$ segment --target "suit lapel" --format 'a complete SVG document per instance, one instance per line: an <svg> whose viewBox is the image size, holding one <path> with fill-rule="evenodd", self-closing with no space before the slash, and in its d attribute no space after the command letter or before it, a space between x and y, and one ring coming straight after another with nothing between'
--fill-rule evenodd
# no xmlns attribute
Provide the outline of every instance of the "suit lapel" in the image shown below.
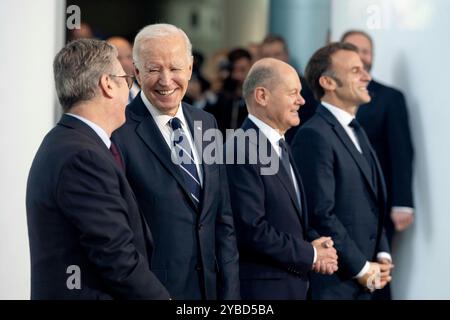
<svg viewBox="0 0 450 320"><path fill-rule="evenodd" d="M279 169L275 176L281 183L284 187L288 193L295 208L299 217L300 221L302 221L302 212L299 206L293 183L289 173L287 171L283 166L276 152L273 148L272 145L268 139L251 120L247 118L242 126L242 130L246 131L250 129L255 129L258 134L258 139L257 150L259 156L259 152L260 134L264 137L263 141L266 141L267 145L266 150L270 150L270 155L274 155L279 163ZM290 158L291 164L293 160L290 156Z"/></svg>
<svg viewBox="0 0 450 320"><path fill-rule="evenodd" d="M333 130L336 134L344 146L350 154L356 163L363 175L371 191L375 197L377 197L375 187L372 183L371 176L371 170L368 163L364 158L362 154L358 151L356 147L348 135L337 120L326 108L321 105L318 110L319 114L332 126Z"/></svg>
<svg viewBox="0 0 450 320"><path fill-rule="evenodd" d="M293 157L290 150L289 151L289 155L291 164L293 168L294 172L297 182L300 194L301 202L301 207L300 209L302 214L301 215L302 220L303 218L305 233L308 225L308 223L307 206L306 197L301 177L296 167L294 158Z"/></svg>
<svg viewBox="0 0 450 320"><path fill-rule="evenodd" d="M147 109L139 95L138 95L129 106L130 110L130 115L134 120L138 122L136 129L137 135L143 140L145 144L153 153L160 162L175 179L190 200L191 204L195 210L197 209L194 201L191 197L189 191L185 185L184 179L181 171L178 165L174 164L171 158L171 151L160 131L156 123L150 113Z"/></svg>

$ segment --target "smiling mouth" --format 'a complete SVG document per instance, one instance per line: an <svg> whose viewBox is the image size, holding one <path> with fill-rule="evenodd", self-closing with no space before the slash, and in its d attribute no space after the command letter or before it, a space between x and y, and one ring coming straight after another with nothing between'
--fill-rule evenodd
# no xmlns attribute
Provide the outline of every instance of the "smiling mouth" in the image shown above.
<svg viewBox="0 0 450 320"><path fill-rule="evenodd" d="M166 96L170 95L176 90L174 89L170 90L155 90L159 95Z"/></svg>

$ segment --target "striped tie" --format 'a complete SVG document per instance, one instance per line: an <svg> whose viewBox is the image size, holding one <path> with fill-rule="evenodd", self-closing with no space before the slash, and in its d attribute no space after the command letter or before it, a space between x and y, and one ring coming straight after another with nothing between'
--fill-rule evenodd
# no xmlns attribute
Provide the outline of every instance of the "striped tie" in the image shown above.
<svg viewBox="0 0 450 320"><path fill-rule="evenodd" d="M194 159L193 155L192 150L187 137L182 127L180 119L175 117L170 120L170 125L173 131L172 139L173 145L175 149L175 153L178 159L178 164L182 170L185 182L188 189L197 206L200 204L201 187L198 173L196 165Z"/></svg>

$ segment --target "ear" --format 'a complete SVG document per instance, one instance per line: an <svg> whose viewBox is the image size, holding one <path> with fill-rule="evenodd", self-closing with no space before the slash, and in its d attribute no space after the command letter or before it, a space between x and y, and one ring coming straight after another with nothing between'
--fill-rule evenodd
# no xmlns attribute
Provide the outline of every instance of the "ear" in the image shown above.
<svg viewBox="0 0 450 320"><path fill-rule="evenodd" d="M337 85L335 80L330 77L326 76L321 76L319 79L319 83L322 88L326 91L333 91L336 89Z"/></svg>
<svg viewBox="0 0 450 320"><path fill-rule="evenodd" d="M111 77L105 74L103 74L100 79L99 85L101 90L106 97L111 98L114 96L113 86L117 86L113 81Z"/></svg>
<svg viewBox="0 0 450 320"><path fill-rule="evenodd" d="M190 62L188 69L189 67L189 75L188 80L190 80L192 75L193 67L193 57L191 57L191 64Z"/></svg>
<svg viewBox="0 0 450 320"><path fill-rule="evenodd" d="M262 87L258 87L254 89L253 97L254 99L259 105L266 106L268 102L268 90L265 89L267 88Z"/></svg>
<svg viewBox="0 0 450 320"><path fill-rule="evenodd" d="M136 66L134 62L133 63L135 76L138 83L141 88L142 86L141 75L140 71Z"/></svg>

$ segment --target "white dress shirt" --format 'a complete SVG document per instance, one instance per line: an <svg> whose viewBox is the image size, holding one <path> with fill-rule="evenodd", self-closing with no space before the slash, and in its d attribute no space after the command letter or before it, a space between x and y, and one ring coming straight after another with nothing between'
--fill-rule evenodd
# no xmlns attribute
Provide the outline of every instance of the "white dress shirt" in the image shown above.
<svg viewBox="0 0 450 320"><path fill-rule="evenodd" d="M359 152L362 154L362 150L360 146L356 135L353 128L349 126L350 122L355 118L355 116L333 105L323 101L321 101L322 105L329 111L330 111L337 120L341 125ZM370 265L367 260L365 264L361 271L354 278L359 278L369 271ZM392 258L390 254L386 252L379 252L377 255L377 259L382 259L384 258L392 261Z"/></svg>
<svg viewBox="0 0 450 320"><path fill-rule="evenodd" d="M267 138L271 144L272 147L275 151L280 158L281 156L281 148L279 145L279 140L284 138L284 136L264 122L253 115L249 113L248 117L259 129ZM301 203L299 194L299 188L298 184L292 165L290 164L290 172L296 193L298 203ZM313 263L316 263L317 255L316 250L313 245L314 255Z"/></svg>
<svg viewBox="0 0 450 320"><path fill-rule="evenodd" d="M99 126L93 122L81 116L70 113L65 114L76 118L83 122L95 131L95 132L101 139L108 149L109 149L111 145L111 141L109 137L105 131Z"/></svg>
<svg viewBox="0 0 450 320"><path fill-rule="evenodd" d="M199 159L199 155L197 150L193 142L192 136L184 115L182 105L181 103L175 116L174 117L167 115L161 113L157 108L152 105L145 95L143 91L141 91L141 97L145 106L146 106L156 123L160 131L163 136L165 141L171 150L173 150L172 139L171 139L173 131L169 123L172 118L177 117L181 122L182 128L186 135L193 154L194 159L200 181L200 185L203 186L203 177Z"/></svg>

